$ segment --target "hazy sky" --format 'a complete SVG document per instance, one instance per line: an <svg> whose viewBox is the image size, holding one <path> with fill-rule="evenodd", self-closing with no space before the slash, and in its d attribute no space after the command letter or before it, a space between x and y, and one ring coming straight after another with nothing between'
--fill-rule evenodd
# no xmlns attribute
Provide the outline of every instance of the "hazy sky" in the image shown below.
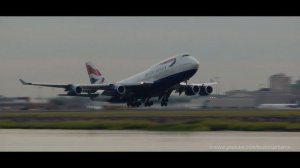
<svg viewBox="0 0 300 168"><path fill-rule="evenodd" d="M89 83L88 76L84 65L85 61L92 61L100 70L109 82L115 82L146 69L155 63L179 53L189 53L200 61L200 67L198 73L192 78L190 82L208 82L211 78L220 77L220 88L222 92L232 89L241 89L254 90L262 86L269 87L268 79L270 75L277 73L284 73L292 77L293 81L298 80L300 75L300 17L0 17L0 95L10 96L51 97L63 92L63 89L40 88L31 86L22 86L17 79L22 78L27 81L38 82L65 83Z"/></svg>

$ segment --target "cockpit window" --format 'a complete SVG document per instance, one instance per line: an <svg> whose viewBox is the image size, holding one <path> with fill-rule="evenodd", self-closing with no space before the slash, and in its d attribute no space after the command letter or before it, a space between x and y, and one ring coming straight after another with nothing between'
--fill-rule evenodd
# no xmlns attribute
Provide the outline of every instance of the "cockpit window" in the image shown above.
<svg viewBox="0 0 300 168"><path fill-rule="evenodd" d="M184 55L181 56L183 57L191 56L188 54L184 54Z"/></svg>

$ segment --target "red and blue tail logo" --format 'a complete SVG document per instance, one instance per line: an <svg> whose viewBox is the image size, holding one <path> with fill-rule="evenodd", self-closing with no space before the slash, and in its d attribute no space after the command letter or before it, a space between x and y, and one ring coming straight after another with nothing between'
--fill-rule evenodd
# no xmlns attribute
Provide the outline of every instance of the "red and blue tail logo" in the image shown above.
<svg viewBox="0 0 300 168"><path fill-rule="evenodd" d="M103 83L105 79L100 72L91 62L87 62L86 64L86 68L89 76L90 82L93 84L99 84Z"/></svg>
<svg viewBox="0 0 300 168"><path fill-rule="evenodd" d="M92 74L96 75L97 76L101 76L102 75L99 71L99 70L93 68L91 65L87 64L86 67L89 75Z"/></svg>

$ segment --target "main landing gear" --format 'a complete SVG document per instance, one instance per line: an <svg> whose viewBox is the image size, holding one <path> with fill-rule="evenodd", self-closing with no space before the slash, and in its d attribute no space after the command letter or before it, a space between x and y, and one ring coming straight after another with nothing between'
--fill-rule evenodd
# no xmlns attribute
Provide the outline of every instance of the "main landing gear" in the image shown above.
<svg viewBox="0 0 300 168"><path fill-rule="evenodd" d="M131 101L127 102L127 107L138 107L142 104L141 101L135 100L137 101Z"/></svg>
<svg viewBox="0 0 300 168"><path fill-rule="evenodd" d="M150 98L147 98L145 101L144 105L146 106L144 107L151 107L153 105L153 101L150 101Z"/></svg>
<svg viewBox="0 0 300 168"><path fill-rule="evenodd" d="M142 99L131 99L131 100L127 102L127 107L137 107L141 106L142 103L144 103L144 106L147 107L151 107L153 105L153 101L150 101L150 97L149 97L145 99L140 100ZM168 99L170 95L170 93L165 93L165 94L160 96L159 99L161 103L161 106L167 106L168 104Z"/></svg>
<svg viewBox="0 0 300 168"><path fill-rule="evenodd" d="M163 96L161 99L161 106L167 106L168 100L168 96Z"/></svg>
<svg viewBox="0 0 300 168"><path fill-rule="evenodd" d="M142 100L131 100L133 101L128 101L127 103L127 107L138 107L142 104ZM150 101L150 98L147 98L144 103L145 107L149 107L153 105L153 101Z"/></svg>

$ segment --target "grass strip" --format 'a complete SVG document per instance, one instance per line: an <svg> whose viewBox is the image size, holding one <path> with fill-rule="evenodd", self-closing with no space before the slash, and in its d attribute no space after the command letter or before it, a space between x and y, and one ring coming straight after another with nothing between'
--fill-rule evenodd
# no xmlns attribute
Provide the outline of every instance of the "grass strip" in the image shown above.
<svg viewBox="0 0 300 168"><path fill-rule="evenodd" d="M109 120L101 120L79 121L69 121L47 122L18 122L7 120L0 120L0 128L6 129L9 128L34 129L88 129L111 130L140 130L163 131L221 131L225 130L240 131L300 131L300 123L282 122L248 122L236 120L228 120L210 119L208 120L200 120L184 122L180 122L162 123L143 120L123 120L119 121Z"/></svg>

